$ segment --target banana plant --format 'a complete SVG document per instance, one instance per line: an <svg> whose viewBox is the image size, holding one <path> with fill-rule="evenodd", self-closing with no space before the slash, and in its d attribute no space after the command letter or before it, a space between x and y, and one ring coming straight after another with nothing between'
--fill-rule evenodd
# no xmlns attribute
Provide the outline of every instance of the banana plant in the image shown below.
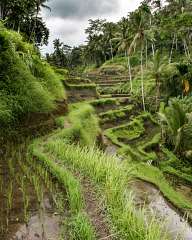
<svg viewBox="0 0 192 240"><path fill-rule="evenodd" d="M188 154L191 150L192 142L192 122L191 124L192 117L192 113L188 113L185 111L186 107L185 108L185 103L181 101L182 100L176 98L169 101L169 105L166 107L162 106L160 111L158 114L162 129L162 135L166 143L174 148L174 152L180 155L184 155Z"/></svg>

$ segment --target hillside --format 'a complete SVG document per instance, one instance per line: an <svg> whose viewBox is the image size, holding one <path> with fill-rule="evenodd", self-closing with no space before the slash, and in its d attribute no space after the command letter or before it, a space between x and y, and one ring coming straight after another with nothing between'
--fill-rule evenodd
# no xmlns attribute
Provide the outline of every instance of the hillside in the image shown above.
<svg viewBox="0 0 192 240"><path fill-rule="evenodd" d="M123 1L99 1L83 3L74 1L65 1L8 0L0 2L0 163L0 239L7 240L192 240L192 234L192 59L191 55L192 47L192 1L160 1L152 0L142 1L136 8L134 1L126 2L125 6L134 10L115 22L114 8L121 5ZM86 41L78 46L72 45L84 37L81 28L90 13L91 17L85 30ZM113 22L101 18L111 11ZM51 38L56 37L52 44L48 42L50 32ZM42 57L45 48L50 52ZM67 41L71 41L71 47Z"/></svg>

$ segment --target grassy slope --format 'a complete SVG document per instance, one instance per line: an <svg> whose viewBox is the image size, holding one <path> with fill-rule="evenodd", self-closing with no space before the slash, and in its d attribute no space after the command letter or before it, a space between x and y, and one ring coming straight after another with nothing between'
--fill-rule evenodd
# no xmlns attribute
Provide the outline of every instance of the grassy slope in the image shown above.
<svg viewBox="0 0 192 240"><path fill-rule="evenodd" d="M123 155L125 158L129 157L128 163L136 168L135 177L139 178L152 183L156 185L167 199L175 205L178 208L183 211L187 210L192 209L192 205L182 194L177 192L173 189L165 178L162 171L155 167L149 165L145 163L151 159L153 161L157 160L157 155L153 152L146 153L145 149L159 144L160 138L160 134L158 133L150 140L147 142L142 142L138 139L139 143L138 147L139 148L135 149L130 145L125 144L119 141L119 137L125 137L130 140L133 140L141 137L144 132L143 122L142 118L145 117L151 118L149 114L145 113L140 115L134 119L130 123L113 128L105 131L106 136L116 145L120 147L119 154ZM176 174L176 170L168 168L166 164L166 168L165 166L161 168L164 172L171 171ZM185 177L187 181L192 179L187 175L182 175L179 175Z"/></svg>
<svg viewBox="0 0 192 240"><path fill-rule="evenodd" d="M0 23L0 37L1 41L0 56L0 67L1 71L0 82L0 125L6 126L13 123L22 117L30 113L39 112L44 112L46 113L51 111L56 107L55 100L65 98L63 86L60 80L60 76L52 69L48 63L41 59L37 50L33 45L26 43L18 33L8 30Z"/></svg>
<svg viewBox="0 0 192 240"><path fill-rule="evenodd" d="M85 205L84 200L82 194L82 190L79 182L72 174L67 168L63 168L50 157L50 155L45 154L38 146L38 142L37 142L30 146L30 151L33 157L36 157L38 160L51 175L55 177L62 186L66 189L67 193L67 200L68 200L71 213L71 217L67 223L67 228L70 239L79 239L92 240L96 239L94 230L86 213L84 209Z"/></svg>
<svg viewBox="0 0 192 240"><path fill-rule="evenodd" d="M87 128L88 119L86 119L87 114L82 114L80 109L75 109L70 114L69 119L71 119L71 124L70 128L59 131L52 135L45 141L40 141L40 143L33 148L32 152L38 157L37 153L44 154L49 157L51 163L57 165L61 172L66 168L71 168L75 171L79 171L84 175L91 179L100 190L101 191L108 217L113 227L113 231L118 239L128 239L132 240L141 239L149 240L156 239L167 239L167 237L162 234L158 224L156 224L154 220L150 224L146 226L143 210L139 213L134 210L132 201L128 194L127 186L131 176L131 168L127 168L124 164L120 164L115 157L109 157L94 147L84 147L86 142L90 146L89 142L82 140L80 145L69 144L74 137L74 130L71 129L77 129L77 124L80 131L84 131L89 137L89 139L93 139L95 135L92 131L96 127L92 124ZM52 172L55 172L54 168Z"/></svg>
<svg viewBox="0 0 192 240"><path fill-rule="evenodd" d="M192 205L182 194L178 193L169 185L168 181L164 177L163 173L171 174L184 181L191 183L192 179L190 175L176 169L170 165L170 161L171 157L168 157L168 162L164 162L164 164L161 164L160 169L147 165L144 163L139 163L135 165L137 169L135 177L136 176L153 183L158 186L166 198L171 201L174 205L181 209L191 209ZM105 131L106 136L116 145L120 147L119 153L133 158L137 161L141 162L144 155L146 160L146 161L150 160L156 161L157 159L155 152L146 153L144 149L157 145L160 141L160 134L158 133L151 139L145 143L141 143L141 146L138 146L138 151L132 148L128 145L124 144L117 139L120 137L129 135L130 140L140 137L143 133L144 130L140 124L133 121L131 124L124 125L111 129ZM134 77L133 82L134 95L140 96L141 94L140 70L139 67L140 62L138 57L134 57L131 61L132 68L132 72ZM112 70L118 69L119 66L126 69L127 63L127 59L124 57L115 57L114 61L110 60L103 64L100 69L101 71L107 69ZM144 75L144 84L146 96L154 91L155 81L149 76L149 72ZM120 92L130 92L130 87L128 83L122 85L118 88ZM117 91L116 87L113 89L109 89L109 93L112 91ZM150 100L146 102L150 106L153 101ZM174 166L175 162L171 160ZM128 131L124 128L129 128ZM102 102L102 100L99 101Z"/></svg>

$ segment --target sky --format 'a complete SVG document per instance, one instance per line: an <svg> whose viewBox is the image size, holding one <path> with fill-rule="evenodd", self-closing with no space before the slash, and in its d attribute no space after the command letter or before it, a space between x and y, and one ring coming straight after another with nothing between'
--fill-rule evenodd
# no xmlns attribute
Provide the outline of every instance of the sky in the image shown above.
<svg viewBox="0 0 192 240"><path fill-rule="evenodd" d="M53 45L52 43L54 39L59 38L63 42L71 46L77 46L84 43L86 39L85 30L88 26L88 19L94 19L101 18L110 21L116 22L122 18L123 16L127 16L128 12L135 10L140 4L141 0L48 0L50 1L46 4L51 8L51 12L47 9L43 9L42 15L50 31L50 35L49 42L48 46L43 46L42 50L43 53L49 52L49 53L53 51Z"/></svg>

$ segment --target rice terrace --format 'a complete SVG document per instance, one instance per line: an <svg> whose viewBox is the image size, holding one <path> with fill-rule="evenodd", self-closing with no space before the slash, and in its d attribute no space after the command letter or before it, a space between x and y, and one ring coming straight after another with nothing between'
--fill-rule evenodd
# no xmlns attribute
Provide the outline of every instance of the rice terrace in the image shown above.
<svg viewBox="0 0 192 240"><path fill-rule="evenodd" d="M73 0L0 0L0 240L192 240L192 1L188 0Z"/></svg>

